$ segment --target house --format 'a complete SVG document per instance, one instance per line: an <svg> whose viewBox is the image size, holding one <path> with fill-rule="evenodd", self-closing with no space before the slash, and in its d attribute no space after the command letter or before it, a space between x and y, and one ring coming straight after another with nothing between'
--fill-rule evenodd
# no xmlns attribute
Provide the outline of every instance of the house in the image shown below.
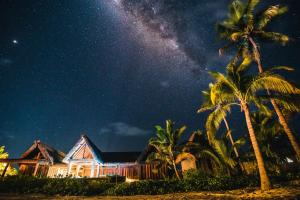
<svg viewBox="0 0 300 200"><path fill-rule="evenodd" d="M153 164L146 164L143 159L140 158L141 152L103 152L91 141L87 135L82 135L78 141L73 147L67 154L62 161L65 165L60 164L52 165L49 170L48 177L60 177L70 176L79 178L84 177L94 178L103 177L110 175L115 175L124 176L129 179L140 179L157 178L161 178L161 175L157 175L153 170L154 168Z"/></svg>
<svg viewBox="0 0 300 200"><path fill-rule="evenodd" d="M67 154L53 148L39 140L34 141L33 145L26 150L20 158L16 159L0 159L0 162L7 163L7 167L12 164L19 164L19 170L21 174L34 176L55 178L71 176L71 177L78 178L82 177L95 178L116 175L123 176L129 179L161 179L167 171L167 168L163 166L158 168L155 163L146 163L147 153L148 153L147 149L142 152L103 152L91 141L87 135L82 135L77 142Z"/></svg>
<svg viewBox="0 0 300 200"><path fill-rule="evenodd" d="M39 140L35 140L33 144L22 154L20 158L16 159L0 159L0 162L5 163L7 167L12 164L18 164L19 166L19 173L23 174L24 175L30 175L34 176L43 177L47 176L47 174L52 165L57 165L58 163L63 164L62 161L65 156L66 155L62 152L53 148L48 145L43 143ZM2 176L6 175L5 174L5 170L4 173Z"/></svg>

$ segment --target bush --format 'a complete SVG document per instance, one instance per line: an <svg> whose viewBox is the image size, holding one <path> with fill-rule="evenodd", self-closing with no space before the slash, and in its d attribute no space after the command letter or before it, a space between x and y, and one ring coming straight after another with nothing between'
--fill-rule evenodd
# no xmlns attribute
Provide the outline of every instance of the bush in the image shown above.
<svg viewBox="0 0 300 200"><path fill-rule="evenodd" d="M217 190L224 190L235 189L243 187L252 186L258 186L259 184L259 179L257 176L237 175L234 176L224 175L213 176L209 174L207 174L201 170L188 170L184 175L185 186L187 191L195 191L206 190L210 191Z"/></svg>
<svg viewBox="0 0 300 200"><path fill-rule="evenodd" d="M183 175L183 179L200 179L198 178L202 179L204 178L213 177L210 174L206 173L202 170L199 170L191 169L189 170L184 172Z"/></svg>
<svg viewBox="0 0 300 200"><path fill-rule="evenodd" d="M21 194L28 193L40 193L50 195L143 195L149 195L182 192L216 191L220 191L247 187L252 186L259 186L259 176L215 176L215 177L204 174L200 171L194 170L186 173L183 180L172 179L170 180L143 180L131 183L120 183L121 177L117 177L118 183L117 185L114 178L97 179L81 178L83 179L67 178L56 178L52 179L46 178L39 178L24 176L16 176L0 178L0 193L17 193ZM272 182L277 181L283 181L295 179L300 179L300 173L293 174L287 173L279 176L271 176Z"/></svg>
<svg viewBox="0 0 300 200"><path fill-rule="evenodd" d="M39 178L27 176L9 176L0 179L0 193L39 193L51 195L57 194L64 195L92 195L101 194L105 192L109 188L114 186L114 184L109 182L109 179L90 179L84 178L80 179L68 178L51 178L53 179L45 178Z"/></svg>
<svg viewBox="0 0 300 200"><path fill-rule="evenodd" d="M126 177L117 175L112 175L114 176L108 176L106 177L108 182L114 183L118 182L116 183L125 182L126 181Z"/></svg>
<svg viewBox="0 0 300 200"><path fill-rule="evenodd" d="M175 180L156 180L158 181L152 180L142 180L137 182L129 183L123 183L116 185L116 186L109 189L106 194L109 195L140 195L144 194L149 195L162 194L178 192L184 192L184 183L183 181Z"/></svg>
<svg viewBox="0 0 300 200"><path fill-rule="evenodd" d="M1 178L0 181L0 193L36 193L40 192L40 190L41 186L45 185L47 181L47 179L39 179L34 177L26 176L6 176L8 177Z"/></svg>

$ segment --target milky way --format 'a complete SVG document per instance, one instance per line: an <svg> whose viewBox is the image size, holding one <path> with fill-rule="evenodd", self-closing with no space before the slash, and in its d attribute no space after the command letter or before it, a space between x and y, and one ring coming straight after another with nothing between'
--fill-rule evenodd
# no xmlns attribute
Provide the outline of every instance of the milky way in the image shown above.
<svg viewBox="0 0 300 200"><path fill-rule="evenodd" d="M187 28L188 24L184 20L188 20L185 10L177 10L173 7L169 7L162 1L143 1L121 0L115 0L112 2L107 3L112 12L122 20L130 28L133 33L132 37L141 42L149 53L155 53L158 57L167 62L170 69L170 73L177 73L180 77L181 81L188 79L190 80L192 75L193 81L197 80L204 84L208 83L205 74L208 68L207 55L212 53L206 49L207 48L201 37L197 36L197 33L189 28Z"/></svg>

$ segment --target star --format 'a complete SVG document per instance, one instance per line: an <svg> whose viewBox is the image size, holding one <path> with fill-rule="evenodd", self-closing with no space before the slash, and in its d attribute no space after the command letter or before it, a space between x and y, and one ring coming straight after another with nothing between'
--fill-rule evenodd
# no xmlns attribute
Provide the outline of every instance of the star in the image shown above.
<svg viewBox="0 0 300 200"><path fill-rule="evenodd" d="M18 44L18 42L15 38L12 42L14 43L12 44Z"/></svg>

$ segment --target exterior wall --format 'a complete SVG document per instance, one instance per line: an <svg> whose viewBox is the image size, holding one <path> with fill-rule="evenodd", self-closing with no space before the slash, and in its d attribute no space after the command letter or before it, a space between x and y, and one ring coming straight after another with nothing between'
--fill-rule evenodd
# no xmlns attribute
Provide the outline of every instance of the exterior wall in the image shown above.
<svg viewBox="0 0 300 200"><path fill-rule="evenodd" d="M19 169L19 173L20 173L24 175L26 175L33 176L35 171L36 165L34 164L20 164ZM49 166L47 165L38 165L37 168L35 176L38 177L46 177L48 172Z"/></svg>
<svg viewBox="0 0 300 200"><path fill-rule="evenodd" d="M184 172L191 169L197 169L196 163L195 159L186 159L182 161L181 164L182 172Z"/></svg>
<svg viewBox="0 0 300 200"><path fill-rule="evenodd" d="M103 167L103 171L100 170L100 175L102 176L111 175L115 175L124 176L130 179L162 179L167 172L167 168L164 166L157 167L155 164L127 164L129 165L123 164L118 165L120 166Z"/></svg>
<svg viewBox="0 0 300 200"><path fill-rule="evenodd" d="M33 175L35 167L35 165L31 164L20 164L19 169L19 173L21 173L23 175Z"/></svg>
<svg viewBox="0 0 300 200"><path fill-rule="evenodd" d="M52 178L66 177L67 175L67 165L59 164L55 164L57 165L53 164L55 165L50 166L47 174L47 177Z"/></svg>
<svg viewBox="0 0 300 200"><path fill-rule="evenodd" d="M108 166L95 165L94 170L93 178L117 175L126 177L130 179L162 179L167 172L167 168L164 166L158 167L153 164L136 164L132 163L124 164L120 163L115 165L111 164L107 165ZM87 177L91 177L91 171L92 167L90 163L78 163L80 164L73 163L70 169L69 176L76 178ZM53 178L62 177L66 177L68 174L68 165L58 164L54 164L56 165L49 166L47 177Z"/></svg>

